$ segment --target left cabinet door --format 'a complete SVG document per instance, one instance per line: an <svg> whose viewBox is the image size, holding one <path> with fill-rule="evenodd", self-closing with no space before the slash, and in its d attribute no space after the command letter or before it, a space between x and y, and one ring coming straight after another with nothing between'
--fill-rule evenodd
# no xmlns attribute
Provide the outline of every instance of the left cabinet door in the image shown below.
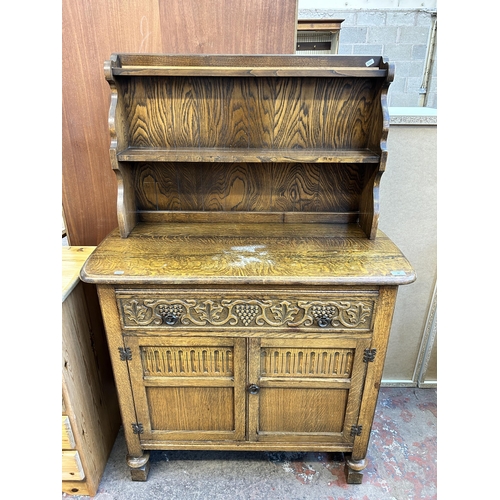
<svg viewBox="0 0 500 500"><path fill-rule="evenodd" d="M245 339L229 338L126 336L123 341L130 350L129 370L141 441L194 441L245 440L245 410L246 346Z"/></svg>

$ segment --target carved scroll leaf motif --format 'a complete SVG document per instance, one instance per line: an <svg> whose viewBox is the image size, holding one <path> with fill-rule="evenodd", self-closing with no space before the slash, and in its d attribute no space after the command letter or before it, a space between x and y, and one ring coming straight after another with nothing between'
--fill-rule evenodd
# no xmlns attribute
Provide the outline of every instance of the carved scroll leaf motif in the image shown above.
<svg viewBox="0 0 500 500"><path fill-rule="evenodd" d="M163 299L138 301L135 298L123 303L123 309L127 321L135 325L146 326L151 324L161 325L166 312L174 310L182 325L213 326L248 326L253 323L259 326L270 326L274 327L289 326L294 327L303 326L308 327L321 318L328 318L332 327L339 327L354 328L364 323L371 317L373 310L373 303L369 302L333 301L324 302L316 301L300 301L293 303L285 300L279 301L274 300L240 299L233 300L225 299L220 301L187 299L188 300L175 299L171 300Z"/></svg>
<svg viewBox="0 0 500 500"><path fill-rule="evenodd" d="M361 324L366 322L366 320L371 314L371 308L365 304L361 302L356 303L344 302L340 302L339 313L338 318L338 322L347 327L355 327ZM335 326L337 326L335 318L332 324Z"/></svg>
<svg viewBox="0 0 500 500"><path fill-rule="evenodd" d="M275 321L270 320L266 315L266 321L269 325L274 326L279 326L293 322L297 314L299 314L300 310L298 307L294 306L288 301L283 301L278 304L273 305L269 308L273 315ZM263 322L258 322L259 326L263 325Z"/></svg>
<svg viewBox="0 0 500 500"><path fill-rule="evenodd" d="M134 324L143 326L148 324L152 322L153 316L153 309L144 305L145 304L140 304L138 300L133 299L123 305L123 310L125 315L128 320Z"/></svg>
<svg viewBox="0 0 500 500"><path fill-rule="evenodd" d="M197 303L193 300L167 300L163 299L155 300L150 300L146 299L141 302L135 299L132 299L123 303L123 310L127 320L135 325L142 326L147 326L152 324L157 325L161 325L165 314L169 312L174 312L180 314Z"/></svg>
<svg viewBox="0 0 500 500"><path fill-rule="evenodd" d="M361 302L352 303L345 301L323 303L315 302L300 302L299 300L298 305L306 311L306 316L317 318L324 314L330 320L333 327L343 326L349 328L356 327L366 322L366 319L370 317L373 309L365 303Z"/></svg>
<svg viewBox="0 0 500 500"><path fill-rule="evenodd" d="M211 300L207 300L197 304L194 308L194 310L198 315L198 319L194 318L189 311L182 324L189 324L189 321L198 325L205 325L208 323L214 326L221 326L229 322L230 325L235 325L239 322L236 316L232 315L230 309L226 310L227 308ZM225 314L222 318L220 317Z"/></svg>

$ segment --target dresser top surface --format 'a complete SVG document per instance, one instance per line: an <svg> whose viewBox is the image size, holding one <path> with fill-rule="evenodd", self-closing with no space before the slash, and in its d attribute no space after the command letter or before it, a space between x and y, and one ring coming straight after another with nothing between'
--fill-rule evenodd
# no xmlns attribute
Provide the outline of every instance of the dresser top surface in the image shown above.
<svg viewBox="0 0 500 500"><path fill-rule="evenodd" d="M236 224L213 223L167 224L139 223L127 238L121 238L117 229L113 231L95 250L82 269L81 276L84 281L98 284L151 285L224 285L400 285L415 281L414 270L396 245L380 230L375 240L368 240L357 224L298 224L260 223Z"/></svg>

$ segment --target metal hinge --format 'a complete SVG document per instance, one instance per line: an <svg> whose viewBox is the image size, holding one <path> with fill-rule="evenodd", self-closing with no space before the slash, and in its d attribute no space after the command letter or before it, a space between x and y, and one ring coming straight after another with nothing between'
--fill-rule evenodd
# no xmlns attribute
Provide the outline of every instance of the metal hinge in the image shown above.
<svg viewBox="0 0 500 500"><path fill-rule="evenodd" d="M363 362L364 361L365 363L369 362L373 362L375 358L376 354L376 349L368 349L368 348L364 350Z"/></svg>
<svg viewBox="0 0 500 500"><path fill-rule="evenodd" d="M350 435L353 436L360 436L362 432L362 426L360 425L353 425L352 427L351 425L351 430Z"/></svg>
<svg viewBox="0 0 500 500"><path fill-rule="evenodd" d="M144 432L143 425L142 423L132 423L131 426L132 424L133 433L136 434L141 434Z"/></svg>
<svg viewBox="0 0 500 500"><path fill-rule="evenodd" d="M125 348L119 347L118 349L120 356L120 360L124 361L127 360L131 360L132 358L132 353L130 348L129 347Z"/></svg>

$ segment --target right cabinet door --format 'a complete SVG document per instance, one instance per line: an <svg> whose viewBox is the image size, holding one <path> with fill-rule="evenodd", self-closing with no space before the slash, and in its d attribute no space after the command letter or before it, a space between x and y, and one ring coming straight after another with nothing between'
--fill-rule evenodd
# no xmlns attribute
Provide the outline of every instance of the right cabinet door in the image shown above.
<svg viewBox="0 0 500 500"><path fill-rule="evenodd" d="M363 352L370 346L370 338L325 339L291 339L257 338L249 339L248 362L248 382L249 440L262 442L313 443L345 446L353 443L360 405L366 369Z"/></svg>

